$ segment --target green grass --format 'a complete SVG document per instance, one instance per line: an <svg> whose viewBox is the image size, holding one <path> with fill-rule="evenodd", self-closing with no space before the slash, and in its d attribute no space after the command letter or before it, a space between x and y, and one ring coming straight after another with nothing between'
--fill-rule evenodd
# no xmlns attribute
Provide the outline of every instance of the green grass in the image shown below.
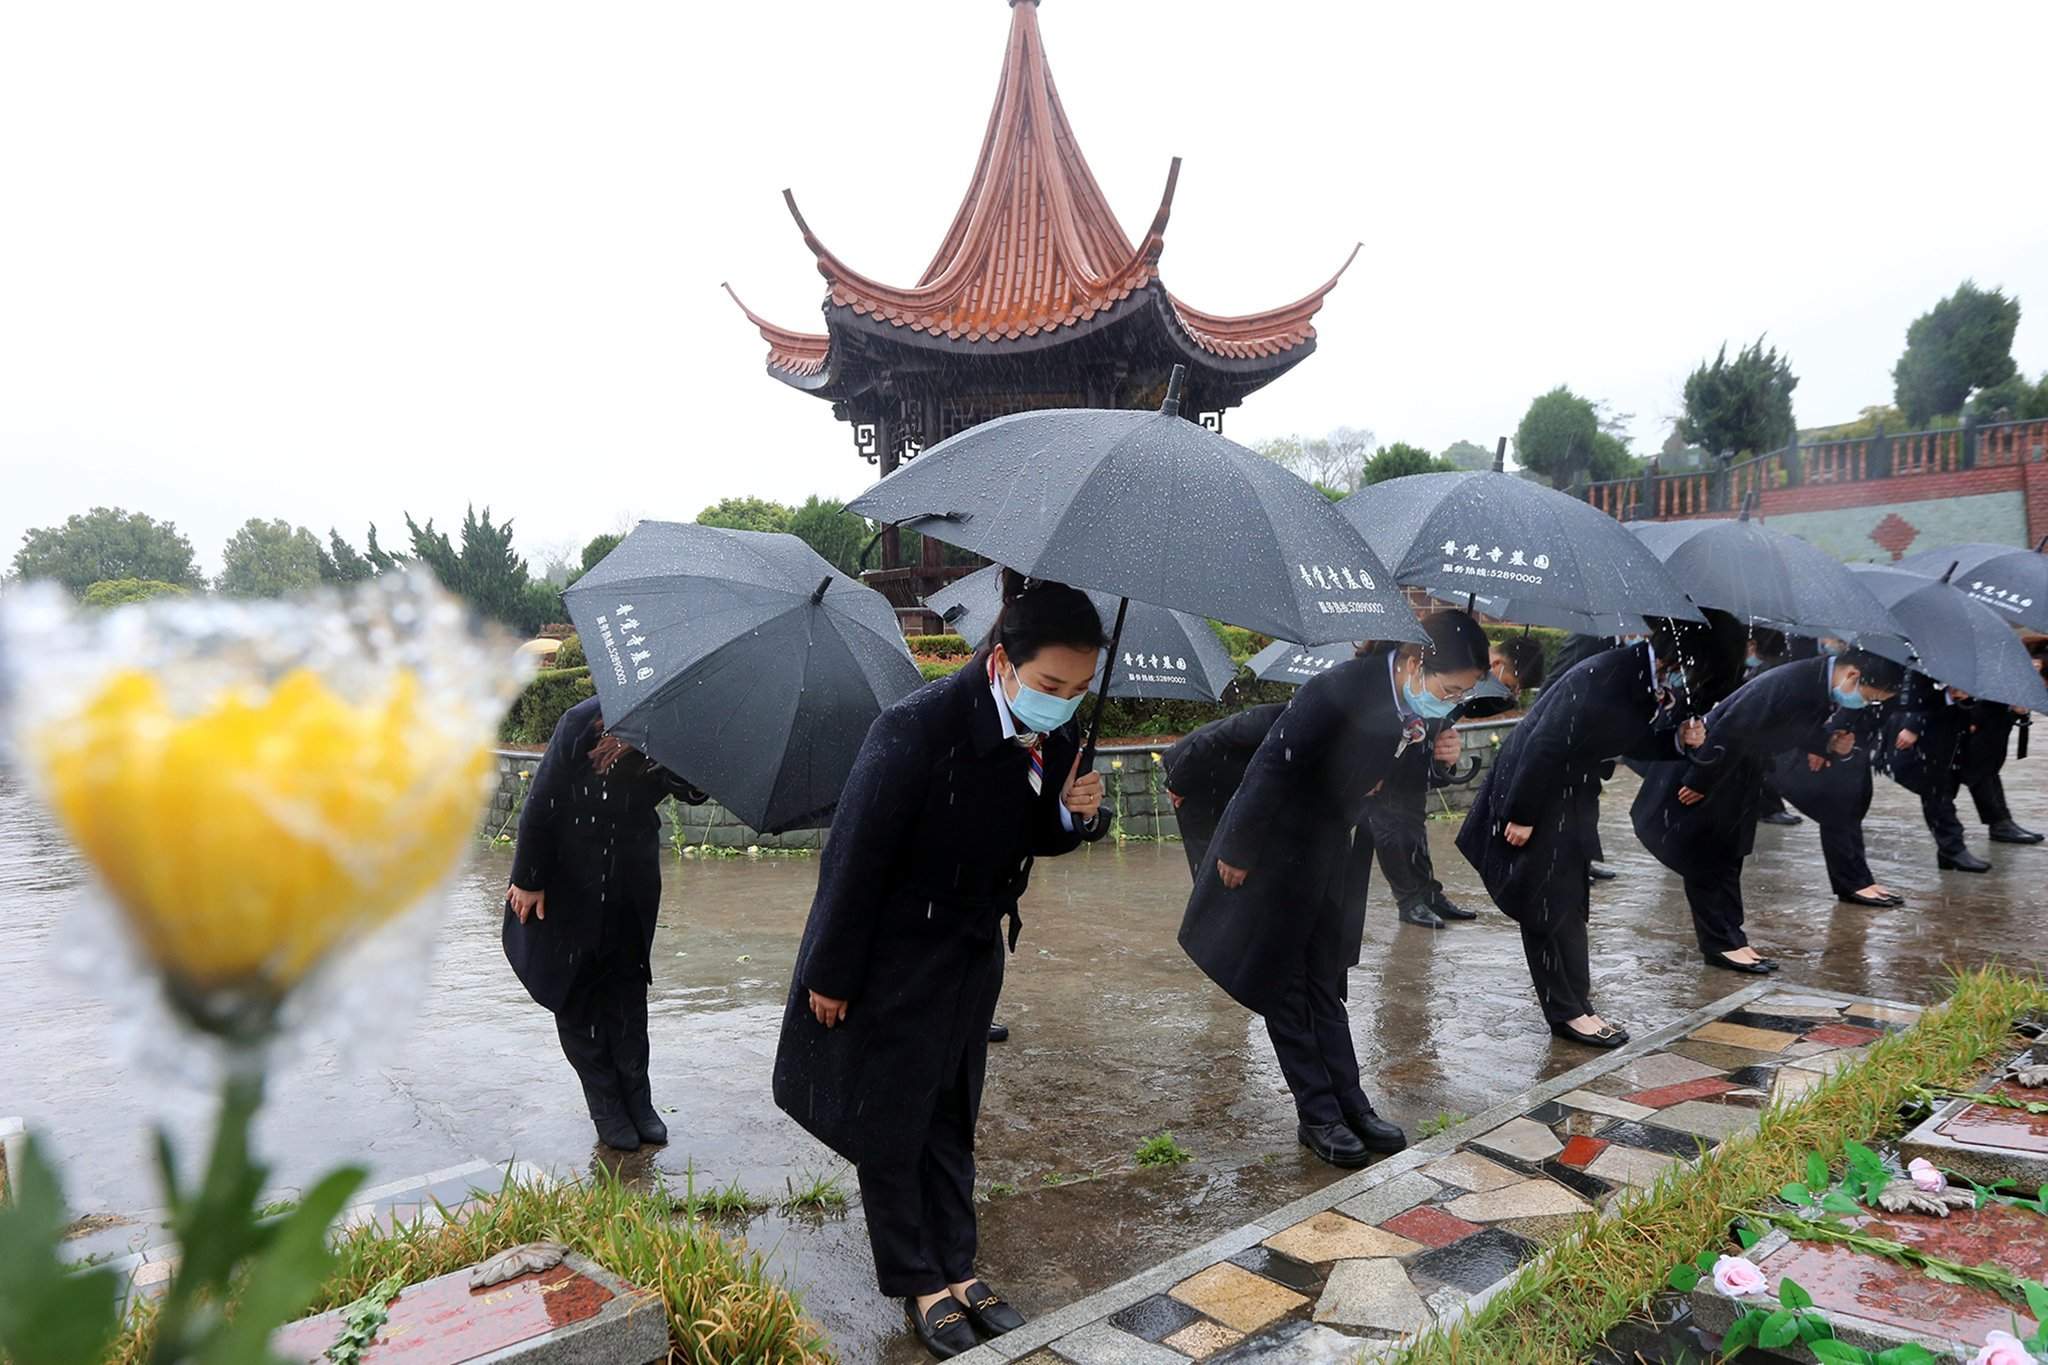
<svg viewBox="0 0 2048 1365"><path fill-rule="evenodd" d="M509 1181L491 1201L466 1211L461 1221L429 1226L424 1219L389 1230L370 1225L343 1233L336 1238L336 1265L308 1313L350 1305L393 1274L409 1285L453 1272L512 1247L538 1240L558 1240L625 1279L660 1294L666 1305L670 1332L670 1361L691 1365L824 1365L835 1358L820 1330L803 1315L798 1301L765 1271L761 1258L701 1221L676 1218L670 1192L635 1192L604 1169L585 1182L545 1187ZM109 1358L116 1365L141 1365L148 1353L155 1318L146 1308L133 1317Z"/></svg>
<svg viewBox="0 0 2048 1365"><path fill-rule="evenodd" d="M1663 1287L1668 1268L1724 1241L1732 1211L1755 1206L1800 1177L1806 1152L1839 1157L1845 1140L1871 1141L1899 1131L1899 1108L1918 1085L1955 1085L1973 1077L1992 1054L2015 1043L2013 1021L2048 1006L2048 989L2038 977L2024 978L1997 966L1959 976L1949 1002L1926 1013L1913 1028L1874 1042L1864 1061L1838 1071L1793 1105L1767 1110L1757 1131L1722 1143L1693 1168L1674 1168L1656 1186L1618 1205L1606 1218L1591 1220L1466 1321L1427 1334L1391 1359L1396 1365L1564 1365L1582 1360L1613 1326L1640 1309Z"/></svg>
<svg viewBox="0 0 2048 1365"><path fill-rule="evenodd" d="M1447 1131L1470 1118L1472 1116L1454 1111L1443 1110L1419 1123L1416 1128L1417 1140L1425 1140Z"/></svg>
<svg viewBox="0 0 2048 1365"><path fill-rule="evenodd" d="M786 1181L787 1195L779 1206L781 1212L788 1214L826 1215L844 1213L849 1200L842 1184L841 1172L822 1175L805 1175L801 1183L793 1179Z"/></svg>
<svg viewBox="0 0 2048 1365"><path fill-rule="evenodd" d="M1171 1132L1162 1132L1142 1142L1135 1152L1135 1163L1142 1168L1171 1168L1193 1161L1193 1154L1180 1146Z"/></svg>

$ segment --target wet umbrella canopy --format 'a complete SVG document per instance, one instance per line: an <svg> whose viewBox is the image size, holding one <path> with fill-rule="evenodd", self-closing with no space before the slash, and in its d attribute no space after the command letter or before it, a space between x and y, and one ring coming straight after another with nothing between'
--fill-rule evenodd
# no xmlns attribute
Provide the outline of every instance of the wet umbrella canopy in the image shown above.
<svg viewBox="0 0 2048 1365"><path fill-rule="evenodd" d="M1425 638L1388 572L1364 540L1314 487L1274 463L1178 416L1178 392L1172 389L1160 412L1066 409L1021 413L984 422L942 442L855 498L847 510L882 522L903 525L1026 573L1231 623L1275 636L1319 643L1364 636L1415 641Z"/></svg>
<svg viewBox="0 0 2048 1365"><path fill-rule="evenodd" d="M1701 619L1675 576L1619 523L1583 501L1498 470L1411 475L1369 486L1344 499L1337 507L1392 569L1397 582L1451 599L1488 592L1501 606L1488 614L1528 624L1556 624L1587 633L1614 633L1621 615Z"/></svg>
<svg viewBox="0 0 2048 1365"><path fill-rule="evenodd" d="M794 536L645 521L564 595L584 645L608 730L719 800L749 825L766 832L825 825L869 725L881 709L918 687L922 678L904 643L894 611L881 595L847 578Z"/></svg>
<svg viewBox="0 0 2048 1365"><path fill-rule="evenodd" d="M1611 637L1646 633L1649 627L1642 615L1624 612L1588 612L1538 603L1513 595L1476 594L1454 598L1446 594L1441 599L1453 606L1462 607L1499 620L1524 625L1562 629L1576 634Z"/></svg>
<svg viewBox="0 0 2048 1365"><path fill-rule="evenodd" d="M1355 656L1355 642L1345 641L1316 646L1307 646L1277 639L1252 656L1246 665L1257 680L1263 682L1281 682L1300 685Z"/></svg>
<svg viewBox="0 0 2048 1365"><path fill-rule="evenodd" d="M1896 568L1936 578L1946 577L1956 588L1989 607L2010 623L2048 633L2048 536L2032 550L2016 546L1973 543L1922 552L1902 559Z"/></svg>
<svg viewBox="0 0 2048 1365"><path fill-rule="evenodd" d="M1235 675L1235 664L1206 619L1134 601L1129 606L1116 656L1111 661L1109 695L1134 698L1217 701ZM1000 566L988 566L927 597L926 602L955 631L977 646L985 637L1001 604ZM1103 621L1105 636L1113 629L1120 599L1101 592L1088 593Z"/></svg>
<svg viewBox="0 0 2048 1365"><path fill-rule="evenodd" d="M1865 642L1873 651L1909 664L1940 682L1986 700L2037 710L2048 710L2048 693L2019 637L1996 612L1959 587L1893 566L1858 564L1850 567L1887 607L1911 639L1913 658L1879 639Z"/></svg>
<svg viewBox="0 0 2048 1365"><path fill-rule="evenodd" d="M1858 637L1871 632L1898 637L1904 632L1876 598L1844 565L1809 543L1750 520L1746 512L1736 519L1627 523L1627 527L1663 561L1696 604L1725 611L1747 626L1759 624L1800 633Z"/></svg>

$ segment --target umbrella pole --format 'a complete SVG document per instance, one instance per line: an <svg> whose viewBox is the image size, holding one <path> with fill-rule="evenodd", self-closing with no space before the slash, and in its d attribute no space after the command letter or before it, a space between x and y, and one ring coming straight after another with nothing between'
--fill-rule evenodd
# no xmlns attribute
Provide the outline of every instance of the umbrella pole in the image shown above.
<svg viewBox="0 0 2048 1365"><path fill-rule="evenodd" d="M1102 671L1102 680L1098 688L1096 709L1091 717L1081 752L1078 775L1092 771L1101 721L1107 704L1109 688L1128 607L1128 598L1120 598L1118 610Z"/></svg>

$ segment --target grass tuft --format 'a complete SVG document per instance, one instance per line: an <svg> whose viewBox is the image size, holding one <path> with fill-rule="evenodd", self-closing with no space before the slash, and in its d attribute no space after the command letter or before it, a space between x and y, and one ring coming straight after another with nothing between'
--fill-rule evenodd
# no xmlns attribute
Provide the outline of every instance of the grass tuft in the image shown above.
<svg viewBox="0 0 2048 1365"><path fill-rule="evenodd" d="M1426 1334L1389 1359L1389 1365L1565 1365L1586 1359L1609 1329L1644 1307L1662 1289L1669 1268L1725 1241L1730 1208L1754 1207L1802 1175L1806 1152L1838 1158L1846 1140L1869 1141L1897 1133L1900 1107L1919 1085L1955 1085L1973 1077L1993 1053L2014 1043L2013 1022L2048 1005L2048 985L1995 965L1956 977L1950 1000L1926 1013L1912 1028L1876 1041L1863 1061L1838 1071L1792 1105L1768 1110L1756 1132L1725 1141L1692 1169L1674 1168L1651 1189L1619 1202L1604 1219L1585 1218L1582 1228L1533 1265L1471 1318Z"/></svg>
<svg viewBox="0 0 2048 1365"><path fill-rule="evenodd" d="M829 1174L805 1175L801 1184L794 1179L786 1180L787 1195L778 1208L785 1214L836 1215L845 1212L848 1200L839 1172Z"/></svg>
<svg viewBox="0 0 2048 1365"><path fill-rule="evenodd" d="M1137 1149L1135 1155L1136 1164L1142 1168L1171 1168L1193 1161L1193 1154L1180 1146L1171 1131L1160 1133L1144 1141Z"/></svg>
<svg viewBox="0 0 2048 1365"><path fill-rule="evenodd" d="M1456 1111L1443 1110L1419 1123L1416 1129L1418 1140L1425 1140L1447 1131L1466 1121L1472 1116Z"/></svg>

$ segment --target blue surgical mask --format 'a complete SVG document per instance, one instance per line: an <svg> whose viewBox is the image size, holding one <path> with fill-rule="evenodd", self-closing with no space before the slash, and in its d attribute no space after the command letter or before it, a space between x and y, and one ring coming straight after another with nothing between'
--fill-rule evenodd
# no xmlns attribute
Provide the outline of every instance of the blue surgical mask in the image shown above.
<svg viewBox="0 0 2048 1365"><path fill-rule="evenodd" d="M1845 642L1835 639L1828 639L1820 642L1820 647L1823 652L1831 656L1839 656L1846 652L1847 647Z"/></svg>
<svg viewBox="0 0 2048 1365"><path fill-rule="evenodd" d="M1846 691L1831 686L1831 694L1834 700L1842 709L1857 710L1865 708L1869 703L1858 688L1851 688Z"/></svg>
<svg viewBox="0 0 2048 1365"><path fill-rule="evenodd" d="M1749 669L1755 669L1760 667L1762 661L1758 655L1753 652L1746 656L1745 661L1745 667Z"/></svg>
<svg viewBox="0 0 2048 1365"><path fill-rule="evenodd" d="M1442 719L1452 714L1460 703L1439 697L1425 687L1419 689L1405 682L1402 685L1402 695L1408 708L1427 719Z"/></svg>
<svg viewBox="0 0 2048 1365"><path fill-rule="evenodd" d="M1063 699L1038 691L1023 683L1021 676L1013 666L1012 674L1017 684L1016 696L1008 698L1008 704L1014 718L1031 731L1045 733L1055 730L1072 718L1083 700L1082 696Z"/></svg>

